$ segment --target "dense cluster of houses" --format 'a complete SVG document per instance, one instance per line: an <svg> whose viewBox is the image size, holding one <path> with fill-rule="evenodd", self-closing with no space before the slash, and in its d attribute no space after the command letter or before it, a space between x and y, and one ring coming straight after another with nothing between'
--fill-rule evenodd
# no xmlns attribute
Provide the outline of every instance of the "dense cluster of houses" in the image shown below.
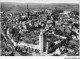
<svg viewBox="0 0 80 59"><path fill-rule="evenodd" d="M79 46L78 42L79 44L79 33L80 35L79 30L79 12L75 11L71 11L55 10L47 10L49 9L43 10L32 10L31 12L31 10L27 8L28 11L25 14L24 10L23 12L18 12L14 13L6 12L1 13L2 17L1 22L1 27L7 37L9 33L9 36L13 38L15 42L24 42L30 44L28 43L35 45L40 45L38 46L42 48L40 48L40 53L43 54L45 54L42 52L46 52L46 54L55 55L55 54L58 55L62 55L66 54L67 55L71 53L75 55L78 55ZM56 49L60 50L56 53L53 52L57 51L58 50ZM45 51L46 49L47 51L47 52ZM48 46L43 46L46 45ZM43 36L40 36L41 35ZM67 38L64 38L65 37ZM67 52L64 52L65 51Z"/></svg>

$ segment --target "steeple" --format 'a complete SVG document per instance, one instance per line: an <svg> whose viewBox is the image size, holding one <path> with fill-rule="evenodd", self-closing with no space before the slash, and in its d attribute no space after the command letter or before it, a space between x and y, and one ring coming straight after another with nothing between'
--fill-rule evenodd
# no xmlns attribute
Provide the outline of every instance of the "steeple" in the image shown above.
<svg viewBox="0 0 80 59"><path fill-rule="evenodd" d="M43 33L42 29L41 29L39 37L39 47L40 53L43 53Z"/></svg>
<svg viewBox="0 0 80 59"><path fill-rule="evenodd" d="M27 3L27 15L29 18L30 14L29 8Z"/></svg>
<svg viewBox="0 0 80 59"><path fill-rule="evenodd" d="M44 33L43 29L41 29L39 37L39 49L41 54L44 52L46 52L47 47L46 49L47 45L46 46L47 42L46 39L47 41L47 39L45 35L45 31Z"/></svg>
<svg viewBox="0 0 80 59"><path fill-rule="evenodd" d="M27 11L28 9L28 3L27 5Z"/></svg>

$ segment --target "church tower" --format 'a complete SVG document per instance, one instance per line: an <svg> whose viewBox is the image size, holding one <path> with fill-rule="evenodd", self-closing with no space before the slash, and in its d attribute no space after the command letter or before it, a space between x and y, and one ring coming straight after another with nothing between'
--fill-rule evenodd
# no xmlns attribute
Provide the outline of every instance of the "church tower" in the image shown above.
<svg viewBox="0 0 80 59"><path fill-rule="evenodd" d="M39 47L40 53L43 53L43 30L41 29L39 37Z"/></svg>
<svg viewBox="0 0 80 59"><path fill-rule="evenodd" d="M46 52L47 43L47 39L43 30L44 29L41 29L39 37L39 49L41 54L44 52Z"/></svg>
<svg viewBox="0 0 80 59"><path fill-rule="evenodd" d="M27 3L27 15L29 19L30 13L30 11Z"/></svg>

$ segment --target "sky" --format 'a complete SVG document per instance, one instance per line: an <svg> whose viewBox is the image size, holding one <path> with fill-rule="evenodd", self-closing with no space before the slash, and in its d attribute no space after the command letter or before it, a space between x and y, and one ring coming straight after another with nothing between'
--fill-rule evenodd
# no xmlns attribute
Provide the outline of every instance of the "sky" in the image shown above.
<svg viewBox="0 0 80 59"><path fill-rule="evenodd" d="M80 0L0 0L0 2L11 2L24 3L79 3L80 1Z"/></svg>

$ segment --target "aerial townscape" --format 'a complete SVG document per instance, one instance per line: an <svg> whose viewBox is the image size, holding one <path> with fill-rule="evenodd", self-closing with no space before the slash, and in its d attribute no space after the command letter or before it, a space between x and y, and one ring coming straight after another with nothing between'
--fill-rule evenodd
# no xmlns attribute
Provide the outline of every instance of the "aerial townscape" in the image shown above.
<svg viewBox="0 0 80 59"><path fill-rule="evenodd" d="M1 23L0 27L1 27L0 31L1 35L0 44L0 48L1 56L79 56L79 41L80 37L79 34L80 36L79 29L79 5L77 4L33 4L35 3L31 4L25 3L26 4L20 3L22 4L17 3L13 3L5 2L3 3L1 3L1 10L0 14L1 18L0 23Z"/></svg>

